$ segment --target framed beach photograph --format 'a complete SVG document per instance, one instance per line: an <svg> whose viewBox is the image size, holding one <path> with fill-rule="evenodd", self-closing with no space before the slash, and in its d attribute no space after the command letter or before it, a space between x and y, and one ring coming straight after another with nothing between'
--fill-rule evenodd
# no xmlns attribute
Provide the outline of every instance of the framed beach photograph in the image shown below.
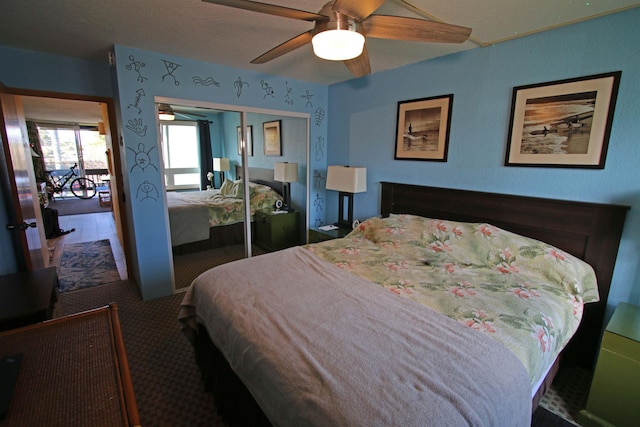
<svg viewBox="0 0 640 427"><path fill-rule="evenodd" d="M281 156L281 123L280 119L275 121L267 122L263 123L263 131L264 153L265 156Z"/></svg>
<svg viewBox="0 0 640 427"><path fill-rule="evenodd" d="M247 126L246 144L247 150L247 156L253 156L253 145L252 130L252 126ZM242 145L241 147L242 140L241 135L242 130L241 126L237 126L237 138L238 154L241 155L242 153Z"/></svg>
<svg viewBox="0 0 640 427"><path fill-rule="evenodd" d="M621 73L621 71L517 87L513 88L513 96L505 162L506 166L593 168L598 169L604 168Z"/></svg>
<svg viewBox="0 0 640 427"><path fill-rule="evenodd" d="M398 102L395 156L395 160L416 160L439 161L445 162L447 158L453 95L454 94Z"/></svg>

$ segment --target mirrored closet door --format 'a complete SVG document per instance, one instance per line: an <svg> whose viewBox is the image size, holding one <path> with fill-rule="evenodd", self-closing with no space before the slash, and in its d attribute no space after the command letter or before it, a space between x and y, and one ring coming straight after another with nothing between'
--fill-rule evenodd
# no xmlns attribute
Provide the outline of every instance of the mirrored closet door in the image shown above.
<svg viewBox="0 0 640 427"><path fill-rule="evenodd" d="M254 256L296 245L306 243L308 198L307 168L308 150L308 118L268 112L232 111L202 104L174 100L170 103L158 104L158 110L166 115L159 121L161 140L159 144L163 159L165 188L174 265L174 280L176 291L187 287L196 276L214 266L249 256Z"/></svg>

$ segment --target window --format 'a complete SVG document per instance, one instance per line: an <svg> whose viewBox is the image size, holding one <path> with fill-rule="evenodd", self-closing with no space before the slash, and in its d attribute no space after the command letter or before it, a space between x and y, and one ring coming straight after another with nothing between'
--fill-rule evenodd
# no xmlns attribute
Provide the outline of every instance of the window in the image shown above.
<svg viewBox="0 0 640 427"><path fill-rule="evenodd" d="M197 125L195 122L161 122L162 142L162 150L163 160L165 167L165 185L168 190L189 189L199 189L201 181L199 140Z"/></svg>
<svg viewBox="0 0 640 427"><path fill-rule="evenodd" d="M50 171L61 170L67 171L70 167L77 163L80 168L88 173L94 170L96 174L107 174L106 142L104 135L99 134L97 127L91 126L83 126L68 124L48 124L38 123L38 132L46 170Z"/></svg>

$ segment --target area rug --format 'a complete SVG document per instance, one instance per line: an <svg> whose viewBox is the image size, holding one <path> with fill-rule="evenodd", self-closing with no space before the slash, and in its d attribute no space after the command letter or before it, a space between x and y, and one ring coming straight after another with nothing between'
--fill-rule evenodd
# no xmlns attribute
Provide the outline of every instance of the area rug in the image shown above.
<svg viewBox="0 0 640 427"><path fill-rule="evenodd" d="M48 207L58 210L58 215L62 216L93 213L106 212L110 212L112 207L101 207L100 205L98 195L90 199L80 199L75 197L57 198L49 203Z"/></svg>
<svg viewBox="0 0 640 427"><path fill-rule="evenodd" d="M58 273L59 287L59 292L65 292L88 287L119 281L120 279L113 253L108 239L98 241L68 244L64 245L63 252Z"/></svg>

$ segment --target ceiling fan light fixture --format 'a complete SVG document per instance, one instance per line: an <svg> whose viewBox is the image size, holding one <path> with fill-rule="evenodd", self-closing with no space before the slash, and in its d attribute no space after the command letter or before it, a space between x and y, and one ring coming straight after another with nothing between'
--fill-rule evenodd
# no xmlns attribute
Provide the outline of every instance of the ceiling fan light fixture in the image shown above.
<svg viewBox="0 0 640 427"><path fill-rule="evenodd" d="M158 108L158 116L159 120L162 120L171 121L175 120L175 115L171 107L167 104L160 104Z"/></svg>
<svg viewBox="0 0 640 427"><path fill-rule="evenodd" d="M353 19L342 19L342 16L338 15L338 19L327 23L321 23L317 29L322 29L312 37L312 44L315 55L323 59L337 61L347 60L355 58L361 55L364 47L365 39L364 35L358 30L359 25Z"/></svg>

